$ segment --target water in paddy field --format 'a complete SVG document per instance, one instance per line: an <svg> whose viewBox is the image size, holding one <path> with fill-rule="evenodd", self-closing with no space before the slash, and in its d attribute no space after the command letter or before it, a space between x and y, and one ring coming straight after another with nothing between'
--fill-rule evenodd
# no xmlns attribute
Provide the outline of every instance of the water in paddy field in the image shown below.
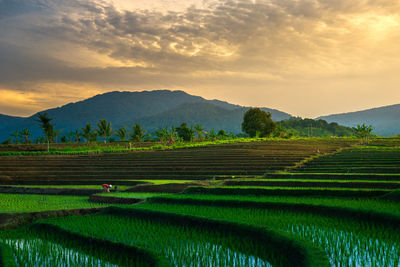
<svg viewBox="0 0 400 267"><path fill-rule="evenodd" d="M116 267L118 266L72 249L65 248L58 244L39 239L8 239L2 241L9 245L13 250L17 266L30 267L34 266L41 267L51 267L58 266L62 267L79 266L91 266L112 267Z"/></svg>
<svg viewBox="0 0 400 267"><path fill-rule="evenodd" d="M331 266L353 266L360 267L377 266L400 267L400 242L392 240L381 240L362 234L340 230L332 229L322 229L316 226L310 225L289 225L287 231L292 234L298 235L304 238L312 241L319 246L325 249L330 260Z"/></svg>
<svg viewBox="0 0 400 267"><path fill-rule="evenodd" d="M118 266L72 249L65 248L58 244L39 239L8 239L6 240L0 240L12 247L17 265L26 267L37 266L51 267L56 266L66 267L73 266L87 266L116 267ZM209 243L193 242L186 242L177 250L169 249L162 252L173 266L188 266L193 267L216 266L226 266L239 267L243 266L266 267L273 266L257 257L246 255L221 246ZM182 262L182 255L192 260L189 262Z"/></svg>
<svg viewBox="0 0 400 267"><path fill-rule="evenodd" d="M178 254L176 250L169 249L168 251L163 251L164 254L173 266L188 266L192 267L217 266L242 267L240 266L265 267L272 267L272 265L265 261L257 257L244 254L219 245L208 243L190 241L182 246L183 249ZM182 252L189 261L182 260Z"/></svg>

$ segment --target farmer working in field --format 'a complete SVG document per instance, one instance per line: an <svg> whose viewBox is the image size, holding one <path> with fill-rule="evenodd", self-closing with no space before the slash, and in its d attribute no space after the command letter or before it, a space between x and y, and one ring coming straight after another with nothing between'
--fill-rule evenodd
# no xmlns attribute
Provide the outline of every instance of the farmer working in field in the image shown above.
<svg viewBox="0 0 400 267"><path fill-rule="evenodd" d="M110 185L106 184L103 184L102 186L105 192L110 192L110 188L112 188L112 187L111 183Z"/></svg>

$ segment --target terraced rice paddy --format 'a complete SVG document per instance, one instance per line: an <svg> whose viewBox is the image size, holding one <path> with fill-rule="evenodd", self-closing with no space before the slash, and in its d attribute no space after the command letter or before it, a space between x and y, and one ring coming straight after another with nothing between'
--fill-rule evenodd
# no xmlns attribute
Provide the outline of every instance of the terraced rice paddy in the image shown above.
<svg viewBox="0 0 400 267"><path fill-rule="evenodd" d="M341 147L348 146L350 141L333 140L329 141L323 140L300 140L274 141L255 143L242 143L162 151L148 151L124 153L116 153L81 155L22 156L4 156L0 158L0 180L6 181L41 180L113 180L156 179L191 180L208 179L220 175L262 175L268 170L281 170L296 163L313 154L318 150L322 152L331 152Z"/></svg>
<svg viewBox="0 0 400 267"><path fill-rule="evenodd" d="M80 189L102 189L102 187L99 183L99 185L5 185L8 186L17 187L36 188L61 188ZM118 190L125 190L131 188L131 186L118 186Z"/></svg>
<svg viewBox="0 0 400 267"><path fill-rule="evenodd" d="M4 185L29 185L52 189L68 185L72 189L91 189L101 182L119 184L126 192L101 193L95 196L110 199L147 200L134 205L99 204L88 201L89 196L50 196L1 194L0 219L1 225L1 213L98 207L106 208L97 213L84 215L43 219L24 227L0 232L0 254L7 266L23 266L22 261L32 264L37 258L43 266L68 266L72 265L87 266L326 266L400 266L400 152L398 139L373 139L369 146L354 146L356 140L335 138L327 139L277 140L258 143L230 144L163 151L153 151L91 155L0 157L0 182ZM167 193L173 188L184 191L179 194Z"/></svg>
<svg viewBox="0 0 400 267"><path fill-rule="evenodd" d="M280 210L236 208L221 208L209 206L181 205L150 204L140 207L155 210L167 211L173 213L193 215L222 220L227 220L261 226L267 226L272 229L286 232L313 242L319 246L324 248L329 257L330 262L332 266L366 266L369 264L372 266L397 266L400 262L400 234L397 229L392 229L381 226L370 225L348 219L338 218L330 218L313 214Z"/></svg>

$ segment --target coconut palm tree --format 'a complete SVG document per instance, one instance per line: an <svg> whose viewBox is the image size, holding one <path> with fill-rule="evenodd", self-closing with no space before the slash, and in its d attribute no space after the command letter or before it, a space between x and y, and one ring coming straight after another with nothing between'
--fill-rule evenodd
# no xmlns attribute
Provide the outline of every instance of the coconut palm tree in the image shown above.
<svg viewBox="0 0 400 267"><path fill-rule="evenodd" d="M20 134L20 135L24 140L25 144L28 144L30 136L31 136L30 130L26 128L27 129L23 129Z"/></svg>
<svg viewBox="0 0 400 267"><path fill-rule="evenodd" d="M123 142L124 142L128 134L127 133L126 126L123 126L123 127L114 132L115 136L116 136Z"/></svg>
<svg viewBox="0 0 400 267"><path fill-rule="evenodd" d="M362 125L358 125L355 127L353 127L353 129L356 135L361 139L361 143L368 143L369 141L369 137L370 137L373 130L373 128L371 125L367 125L363 124Z"/></svg>
<svg viewBox="0 0 400 267"><path fill-rule="evenodd" d="M132 132L130 132L130 137L132 141L141 142L143 139L146 131L144 130L140 124L136 123L134 124L136 125L132 126Z"/></svg>
<svg viewBox="0 0 400 267"><path fill-rule="evenodd" d="M76 143L80 143L80 141L82 134L79 130L75 130L73 133L73 137L74 137Z"/></svg>
<svg viewBox="0 0 400 267"><path fill-rule="evenodd" d="M112 134L111 122L108 122L107 124L106 120L100 120L99 123L97 123L98 128L97 133L100 136L104 138L104 144L108 143L107 142L107 138L109 138Z"/></svg>
<svg viewBox="0 0 400 267"><path fill-rule="evenodd" d="M194 127L194 129L197 135L198 140L201 141L204 139L203 133L204 129L200 124L196 124Z"/></svg>
<svg viewBox="0 0 400 267"><path fill-rule="evenodd" d="M40 123L40 127L43 131L46 139L47 145L47 151L49 151L50 146L50 142L52 139L54 135L54 125L53 125L49 122L53 119L49 117L48 116L46 112L42 113L38 113L38 119L34 120Z"/></svg>
<svg viewBox="0 0 400 267"><path fill-rule="evenodd" d="M14 138L15 142L14 140L14 143L17 144L19 143L18 139L19 135L19 131L17 130L16 130L11 134L9 135Z"/></svg>
<svg viewBox="0 0 400 267"><path fill-rule="evenodd" d="M58 129L60 130L54 130L53 133L53 139L57 145L58 141L58 137L63 129Z"/></svg>
<svg viewBox="0 0 400 267"><path fill-rule="evenodd" d="M82 132L81 131L82 136L86 139L87 143L90 144L91 140L95 139L95 134L92 130L92 128L91 124L87 123L86 122L86 126L83 128L81 128Z"/></svg>

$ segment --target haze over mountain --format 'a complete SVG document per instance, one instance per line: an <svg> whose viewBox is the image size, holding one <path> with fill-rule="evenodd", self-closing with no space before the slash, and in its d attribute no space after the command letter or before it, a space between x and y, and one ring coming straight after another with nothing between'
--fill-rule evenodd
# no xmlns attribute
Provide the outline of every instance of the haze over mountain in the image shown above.
<svg viewBox="0 0 400 267"><path fill-rule="evenodd" d="M177 126L183 122L187 122L189 125L199 123L204 126L207 130L213 129L217 130L222 129L236 133L241 132L241 124L244 113L248 108L217 100L207 100L201 97L188 94L182 91L156 90L158 91L128 92L112 92L94 96L88 99L74 103L70 103L61 107L42 111L47 113L53 119L56 129L63 129L60 135L64 135L73 130L82 128L86 123L90 123L94 126L101 118L111 122L114 130L125 125L129 127L136 122L141 123L149 133L159 127L172 126ZM32 115L32 116L25 118L0 115L0 140L6 140L14 130L30 129L33 137L43 136L36 120L37 114ZM266 111L271 112L273 120L277 121L290 118L291 115L274 109L262 108Z"/></svg>
<svg viewBox="0 0 400 267"><path fill-rule="evenodd" d="M373 132L379 135L386 136L392 136L400 134L400 104L396 104L398 105L393 105L375 108L354 112L335 114L326 116L322 116L317 119L322 119L328 122L336 122L342 125L352 127L364 123L368 125L372 125L374 128Z"/></svg>

